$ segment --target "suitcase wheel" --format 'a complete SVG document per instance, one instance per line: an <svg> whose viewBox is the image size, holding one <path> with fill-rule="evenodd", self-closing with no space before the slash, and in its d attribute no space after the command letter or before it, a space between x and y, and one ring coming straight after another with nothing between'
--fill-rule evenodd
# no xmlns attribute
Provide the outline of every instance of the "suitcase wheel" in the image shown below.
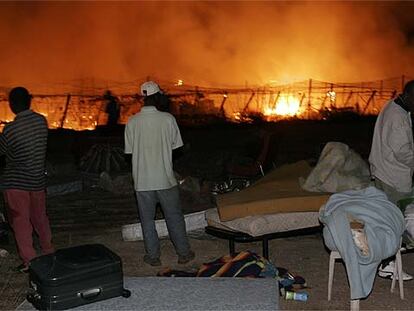
<svg viewBox="0 0 414 311"><path fill-rule="evenodd" d="M27 294L26 298L28 302L33 303L35 300L34 295L32 294Z"/></svg>
<svg viewBox="0 0 414 311"><path fill-rule="evenodd" d="M30 293L28 294L27 294L26 298L28 302L32 304L36 309L41 309L41 306L39 304L39 296L36 294Z"/></svg>
<svg viewBox="0 0 414 311"><path fill-rule="evenodd" d="M127 298L129 298L131 295L131 291L126 289L123 289L122 293L122 297Z"/></svg>

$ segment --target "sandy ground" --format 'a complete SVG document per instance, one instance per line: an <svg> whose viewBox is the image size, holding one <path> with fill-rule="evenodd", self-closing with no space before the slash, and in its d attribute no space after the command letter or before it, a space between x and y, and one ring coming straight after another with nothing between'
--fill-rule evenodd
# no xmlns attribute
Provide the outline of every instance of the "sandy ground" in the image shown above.
<svg viewBox="0 0 414 311"><path fill-rule="evenodd" d="M226 241L213 238L201 231L190 233L191 244L196 253L195 261L180 267L169 239L161 240L163 268L153 268L143 263L142 258L144 251L143 242L123 242L121 235L121 225L137 222L135 203L133 195L117 195L94 188L89 188L85 191L48 199L48 210L52 226L55 246L58 248L88 243L102 243L120 255L123 260L124 272L125 276L155 276L158 271L166 267L185 270L196 270L201 264L215 259L227 253L228 246ZM343 264L337 263L336 268L332 302L327 302L328 254L324 247L321 236L316 235L278 239L270 242L270 259L274 263L304 277L308 282L310 299L306 302L281 301L281 309L338 310L349 310L349 288ZM277 165L289 162L317 157L321 144L333 140L347 143L365 157L369 151L373 122L332 124L306 123L293 124L281 123L268 129L273 132L272 159ZM189 147L177 165L182 171L204 179L220 177L224 163L221 155L228 155L231 150L234 154L248 156L253 149L257 150L257 127L239 128L218 128L188 129L183 131L183 138ZM0 258L0 310L12 310L24 300L28 284L27 275L13 272L12 268L20 264L14 245L12 236L9 244L0 244L0 248L5 248L11 253L7 258ZM372 294L365 300L361 302L361 309L380 310L414 310L414 281L406 282L404 286L406 299L401 301L397 292L390 293L391 281L377 278ZM97 140L90 134L79 143L79 138L66 133L66 138L53 132L51 136L50 159L56 158L58 154L69 154L76 159L86 150L86 146ZM403 254L404 269L414 275L414 253ZM237 244L237 250L248 249L261 254L261 243ZM115 144L120 144L122 140L121 136L110 141ZM201 206L192 206L196 211ZM99 140L109 141L100 137Z"/></svg>
<svg viewBox="0 0 414 311"><path fill-rule="evenodd" d="M343 264L337 263L334 283L333 298L332 302L327 301L328 254L324 248L320 235L304 236L270 241L270 259L275 263L305 277L310 287L307 291L310 296L307 303L281 300L281 309L334 310L349 309L349 289ZM143 249L143 242L123 242L120 236L120 232L114 231L94 236L72 235L68 232L55 235L55 243L57 247L88 243L101 243L107 246L120 255L123 260L125 276L153 276L161 269L151 267L143 263L142 259ZM174 251L169 240L162 240L162 257L163 267L168 267L187 270L195 270L203 263L219 257L227 252L227 243L221 240L213 239L198 233L196 237L191 238L191 244L197 255L194 261L184 266L177 264ZM414 310L414 302L412 298L414 291L414 282L408 282L404 283L406 299L401 301L397 292L389 293L390 281L377 278L374 289L369 298L361 302L361 309L380 310ZM1 310L13 309L23 301L27 285L27 276L20 273L10 272L9 268L13 267L19 263L13 251L11 256L1 260L1 276L0 287L2 294L0 305ZM413 273L414 254L403 255L404 267L407 271ZM238 249L248 249L260 253L260 245L255 243L239 245Z"/></svg>

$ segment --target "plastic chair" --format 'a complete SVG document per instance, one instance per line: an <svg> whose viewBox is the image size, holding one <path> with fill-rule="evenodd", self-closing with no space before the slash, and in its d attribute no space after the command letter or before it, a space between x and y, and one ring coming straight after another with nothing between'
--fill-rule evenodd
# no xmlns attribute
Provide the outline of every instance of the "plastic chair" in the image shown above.
<svg viewBox="0 0 414 311"><path fill-rule="evenodd" d="M401 250L399 249L394 257L396 257L395 262L392 281L391 286L391 292L394 292L397 276L398 276L400 299L404 299L403 277L402 274L402 267ZM329 264L328 290L328 301L330 301L331 297L333 282L334 270L335 260L342 259L341 254L337 251L331 251L330 255ZM355 311L359 310L359 299L351 300L350 309L351 311Z"/></svg>

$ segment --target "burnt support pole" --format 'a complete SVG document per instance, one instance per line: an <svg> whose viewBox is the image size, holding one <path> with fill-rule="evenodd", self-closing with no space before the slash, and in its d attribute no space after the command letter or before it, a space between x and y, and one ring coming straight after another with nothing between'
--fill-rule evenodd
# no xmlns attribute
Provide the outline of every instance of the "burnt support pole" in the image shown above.
<svg viewBox="0 0 414 311"><path fill-rule="evenodd" d="M353 95L353 91L351 90L344 104L346 108L347 105L348 107L349 102L351 99Z"/></svg>
<svg viewBox="0 0 414 311"><path fill-rule="evenodd" d="M200 95L199 89L198 86L195 86L195 92L193 105L197 107L199 103Z"/></svg>
<svg viewBox="0 0 414 311"><path fill-rule="evenodd" d="M378 90L374 90L368 100L362 112L364 115L366 111L367 110L369 105L371 102L372 101L374 100L375 95L377 91Z"/></svg>
<svg viewBox="0 0 414 311"><path fill-rule="evenodd" d="M304 100L306 96L305 93L303 93L300 100L299 105L300 109L302 107L303 103Z"/></svg>
<svg viewBox="0 0 414 311"><path fill-rule="evenodd" d="M320 111L324 111L326 107L326 106L325 104L328 97L328 96L326 93L321 103L320 110Z"/></svg>
<svg viewBox="0 0 414 311"><path fill-rule="evenodd" d="M309 79L308 90L308 96L307 109L308 119L310 119L311 106L311 102L312 86L312 79Z"/></svg>
<svg viewBox="0 0 414 311"><path fill-rule="evenodd" d="M280 97L280 93L281 93L279 90L274 101L274 107L272 108L276 109L277 104Z"/></svg>
<svg viewBox="0 0 414 311"><path fill-rule="evenodd" d="M252 92L252 93L249 99L243 109L242 113L245 114L248 110L250 104L255 94L255 92Z"/></svg>
<svg viewBox="0 0 414 311"><path fill-rule="evenodd" d="M68 109L70 104L71 96L72 95L68 94L67 97L65 106L63 114L60 125L60 128L63 128L65 120L66 120Z"/></svg>
<svg viewBox="0 0 414 311"><path fill-rule="evenodd" d="M223 93L223 97L220 107L220 115L224 118L225 118L225 114L224 105L226 101L228 96L226 92L224 95Z"/></svg>
<svg viewBox="0 0 414 311"><path fill-rule="evenodd" d="M273 98L275 94L270 91L269 94L269 100L267 105L270 109L273 105Z"/></svg>

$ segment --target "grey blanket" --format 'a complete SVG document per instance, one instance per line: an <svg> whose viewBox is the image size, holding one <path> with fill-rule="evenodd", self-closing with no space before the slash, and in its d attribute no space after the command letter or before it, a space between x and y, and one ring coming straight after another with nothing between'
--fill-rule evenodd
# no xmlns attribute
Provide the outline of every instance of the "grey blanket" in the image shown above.
<svg viewBox="0 0 414 311"><path fill-rule="evenodd" d="M397 251L400 245L401 236L404 231L404 218L401 212L395 205L388 201L386 195L381 191L373 187L369 187L362 190L353 190L335 194L331 196L325 206L320 212L320 220L325 226L323 233L326 246L330 249L339 251L345 263L351 291L351 299L358 299L367 297L372 289L378 266L382 260L394 255ZM369 247L369 256L363 256L361 252L355 245L353 240L349 222L350 215L355 219L365 222L365 230Z"/></svg>

